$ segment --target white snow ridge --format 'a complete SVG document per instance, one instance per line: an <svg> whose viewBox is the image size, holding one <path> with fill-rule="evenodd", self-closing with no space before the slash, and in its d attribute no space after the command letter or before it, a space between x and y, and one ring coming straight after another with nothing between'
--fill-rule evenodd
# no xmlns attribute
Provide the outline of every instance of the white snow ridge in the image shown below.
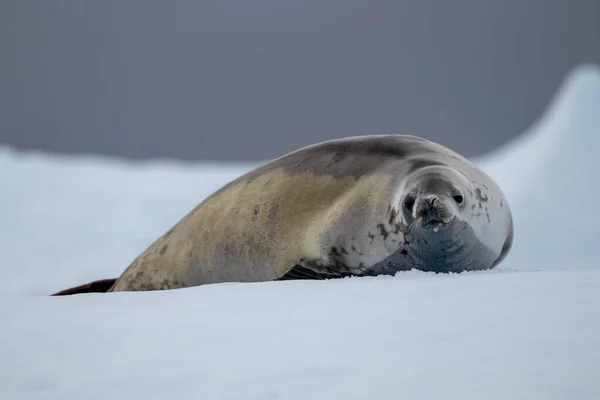
<svg viewBox="0 0 600 400"><path fill-rule="evenodd" d="M600 219L597 214L600 183L595 171L600 171L600 70L590 65L576 69L567 79L545 115L530 131L495 152L476 161L500 183L510 200L515 220L515 247L499 269L487 272L444 275L410 272L391 277L359 278L325 281L293 281L246 284L230 283L167 291L48 297L52 292L91 280L118 276L137 254L216 188L257 165L195 165L179 163L126 163L88 157L60 157L0 150L1 253L0 282L0 399L229 399L234 400L343 399L387 400L392 399L600 399Z"/></svg>

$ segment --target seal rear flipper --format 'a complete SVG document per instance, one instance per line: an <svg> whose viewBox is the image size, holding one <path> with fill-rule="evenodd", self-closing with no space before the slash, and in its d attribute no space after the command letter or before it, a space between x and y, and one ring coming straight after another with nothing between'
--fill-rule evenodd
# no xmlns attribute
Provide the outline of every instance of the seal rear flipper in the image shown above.
<svg viewBox="0 0 600 400"><path fill-rule="evenodd" d="M93 281L86 284L81 285L63 290L53 294L50 296L58 296L78 294L85 293L106 293L113 285L117 281L116 277L111 279L106 279Z"/></svg>
<svg viewBox="0 0 600 400"><path fill-rule="evenodd" d="M319 271L296 264L283 275L275 280L277 281L288 280L320 280L340 278L354 276L353 274L344 272L331 271Z"/></svg>

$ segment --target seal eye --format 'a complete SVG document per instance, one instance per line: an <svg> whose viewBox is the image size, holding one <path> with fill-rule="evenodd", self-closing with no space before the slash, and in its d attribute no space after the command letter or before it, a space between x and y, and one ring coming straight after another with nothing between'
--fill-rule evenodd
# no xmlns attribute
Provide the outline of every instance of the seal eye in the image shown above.
<svg viewBox="0 0 600 400"><path fill-rule="evenodd" d="M407 211L411 211L414 205L415 201L415 199L410 197L406 199L404 203L404 207L405 207Z"/></svg>
<svg viewBox="0 0 600 400"><path fill-rule="evenodd" d="M462 203L464 200L462 195L455 195L457 196L453 196L453 198L457 204L462 204Z"/></svg>

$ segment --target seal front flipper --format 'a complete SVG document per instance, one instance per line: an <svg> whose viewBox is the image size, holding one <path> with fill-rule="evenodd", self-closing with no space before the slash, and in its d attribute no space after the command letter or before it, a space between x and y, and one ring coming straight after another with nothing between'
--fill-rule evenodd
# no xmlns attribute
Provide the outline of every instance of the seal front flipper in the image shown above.
<svg viewBox="0 0 600 400"><path fill-rule="evenodd" d="M116 277L111 279L106 279L93 281L86 284L81 285L63 290L53 294L50 296L58 296L78 294L85 293L106 293L113 285L117 281Z"/></svg>
<svg viewBox="0 0 600 400"><path fill-rule="evenodd" d="M296 264L283 275L276 279L277 281L288 280L320 280L340 278L354 276L353 274L344 272L339 272L329 268L312 268Z"/></svg>

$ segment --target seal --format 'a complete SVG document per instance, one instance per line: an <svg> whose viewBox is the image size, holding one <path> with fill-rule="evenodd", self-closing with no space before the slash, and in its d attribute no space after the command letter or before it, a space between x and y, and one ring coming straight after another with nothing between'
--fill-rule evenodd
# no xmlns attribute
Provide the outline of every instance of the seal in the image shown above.
<svg viewBox="0 0 600 400"><path fill-rule="evenodd" d="M490 269L498 265L510 251L513 240L513 220L508 202L498 185L470 160L437 143L414 136L390 134L359 136L330 140L301 148L276 159L233 180L206 198L136 258L118 278L97 281L59 292L54 295L96 292L166 290L223 282L259 282L296 279L322 279L384 275L412 269L442 273Z"/></svg>

